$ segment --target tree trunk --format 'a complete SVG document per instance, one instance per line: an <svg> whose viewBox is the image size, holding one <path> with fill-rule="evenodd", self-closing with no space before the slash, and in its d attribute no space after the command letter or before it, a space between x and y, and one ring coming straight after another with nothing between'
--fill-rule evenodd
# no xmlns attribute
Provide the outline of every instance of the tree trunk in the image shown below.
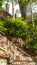
<svg viewBox="0 0 37 65"><path fill-rule="evenodd" d="M14 13L14 0L12 0L12 14L13 18L15 18Z"/></svg>
<svg viewBox="0 0 37 65"><path fill-rule="evenodd" d="M19 2L21 13L23 18L26 19L26 13L27 5L25 4L23 4Z"/></svg>
<svg viewBox="0 0 37 65"><path fill-rule="evenodd" d="M30 8L32 20L33 28L34 26L34 21L32 9L32 0L30 0Z"/></svg>

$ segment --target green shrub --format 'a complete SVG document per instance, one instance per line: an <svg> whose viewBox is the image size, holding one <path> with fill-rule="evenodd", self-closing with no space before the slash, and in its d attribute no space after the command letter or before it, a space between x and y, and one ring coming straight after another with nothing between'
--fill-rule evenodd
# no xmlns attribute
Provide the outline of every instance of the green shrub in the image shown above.
<svg viewBox="0 0 37 65"><path fill-rule="evenodd" d="M25 31L27 30L28 26L26 22L25 22L20 18L12 19L14 18L8 18L8 20L4 23L4 27L8 29L7 30L8 34L6 35L10 34L8 35L20 37L22 38L25 38L26 36Z"/></svg>

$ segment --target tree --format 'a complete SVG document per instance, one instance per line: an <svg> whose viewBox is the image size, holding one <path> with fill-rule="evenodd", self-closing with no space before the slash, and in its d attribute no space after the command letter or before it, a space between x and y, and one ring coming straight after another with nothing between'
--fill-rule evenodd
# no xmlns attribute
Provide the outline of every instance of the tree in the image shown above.
<svg viewBox="0 0 37 65"><path fill-rule="evenodd" d="M28 4L29 3L30 3L30 7L31 7L31 3L36 2L35 3L37 2L37 0L19 0L19 3L21 11L22 16L25 20L26 16L26 11ZM31 2L31 1L32 1L33 2Z"/></svg>
<svg viewBox="0 0 37 65"><path fill-rule="evenodd" d="M20 10L21 8L21 13L23 18L26 19L26 13L27 5L29 1L30 0L19 0Z"/></svg>
<svg viewBox="0 0 37 65"><path fill-rule="evenodd" d="M14 0L12 0L12 14L13 18L15 18L14 13Z"/></svg>
<svg viewBox="0 0 37 65"><path fill-rule="evenodd" d="M4 0L0 0L0 10L3 2L3 1Z"/></svg>
<svg viewBox="0 0 37 65"><path fill-rule="evenodd" d="M34 28L34 19L32 9L32 0L30 0L30 7L31 17L33 26Z"/></svg>

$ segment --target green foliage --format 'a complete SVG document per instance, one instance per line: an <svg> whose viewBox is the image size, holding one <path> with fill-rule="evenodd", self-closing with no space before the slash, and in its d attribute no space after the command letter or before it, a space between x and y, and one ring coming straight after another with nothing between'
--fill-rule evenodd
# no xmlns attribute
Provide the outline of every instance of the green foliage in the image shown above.
<svg viewBox="0 0 37 65"><path fill-rule="evenodd" d="M7 29L4 27L4 21L1 20L0 23L0 32L1 32L5 33Z"/></svg>
<svg viewBox="0 0 37 65"><path fill-rule="evenodd" d="M29 0L20 0L18 1L22 4L28 4Z"/></svg>
<svg viewBox="0 0 37 65"><path fill-rule="evenodd" d="M37 20L34 22L35 26L33 28L32 21L29 22L31 23L24 22L23 19L19 18L14 19L9 17L7 21L2 21L1 19L0 24L0 32L6 33L4 34L8 36L9 36L9 35L13 37L19 37L25 40L25 44L27 45L29 49L33 50L36 55L37 53L37 26L36 22Z"/></svg>
<svg viewBox="0 0 37 65"><path fill-rule="evenodd" d="M13 19L14 18L9 18L5 24L4 23L4 27L8 29L7 32L8 30L9 35L13 36L17 36L23 38L25 38L25 33L24 33L27 28L27 23L23 21L23 20L19 18ZM23 29L24 29L24 30L23 31Z"/></svg>
<svg viewBox="0 0 37 65"><path fill-rule="evenodd" d="M31 20L28 24L29 28L28 29L28 34L26 40L26 45L27 45L29 49L33 50L35 54L36 53L37 55L37 52L35 52L37 49L37 22L36 24L37 19L34 19L34 28Z"/></svg>
<svg viewBox="0 0 37 65"><path fill-rule="evenodd" d="M0 10L3 2L3 1L4 0L0 0Z"/></svg>
<svg viewBox="0 0 37 65"><path fill-rule="evenodd" d="M1 30L0 31L4 32L6 35L17 36L17 37L25 38L27 34L25 32L27 30L28 26L26 22L23 21L21 18L16 18L16 19L13 19L13 18L8 18L8 20L6 22L0 22L1 27L0 28ZM2 26L2 29L1 29ZM2 30L3 29L3 30Z"/></svg>
<svg viewBox="0 0 37 65"><path fill-rule="evenodd" d="M27 4L31 1L30 0L20 0L18 1L22 4ZM32 0L32 2L35 2L36 4L37 0Z"/></svg>

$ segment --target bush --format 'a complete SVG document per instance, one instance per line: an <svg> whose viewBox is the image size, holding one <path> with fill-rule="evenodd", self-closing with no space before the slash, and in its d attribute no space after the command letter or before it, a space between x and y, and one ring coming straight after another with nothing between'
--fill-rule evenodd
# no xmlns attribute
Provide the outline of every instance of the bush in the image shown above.
<svg viewBox="0 0 37 65"><path fill-rule="evenodd" d="M25 38L26 36L26 31L28 28L28 26L26 22L25 22L20 18L12 19L14 18L9 18L7 19L9 20L0 22L0 31L4 32L6 35L17 36L18 37Z"/></svg>
<svg viewBox="0 0 37 65"><path fill-rule="evenodd" d="M4 23L4 27L7 28L7 33L8 31L9 35L13 36L22 37L20 38L25 38L26 34L24 33L28 27L27 23L25 22L20 18L12 19L14 18L8 18L7 22Z"/></svg>

